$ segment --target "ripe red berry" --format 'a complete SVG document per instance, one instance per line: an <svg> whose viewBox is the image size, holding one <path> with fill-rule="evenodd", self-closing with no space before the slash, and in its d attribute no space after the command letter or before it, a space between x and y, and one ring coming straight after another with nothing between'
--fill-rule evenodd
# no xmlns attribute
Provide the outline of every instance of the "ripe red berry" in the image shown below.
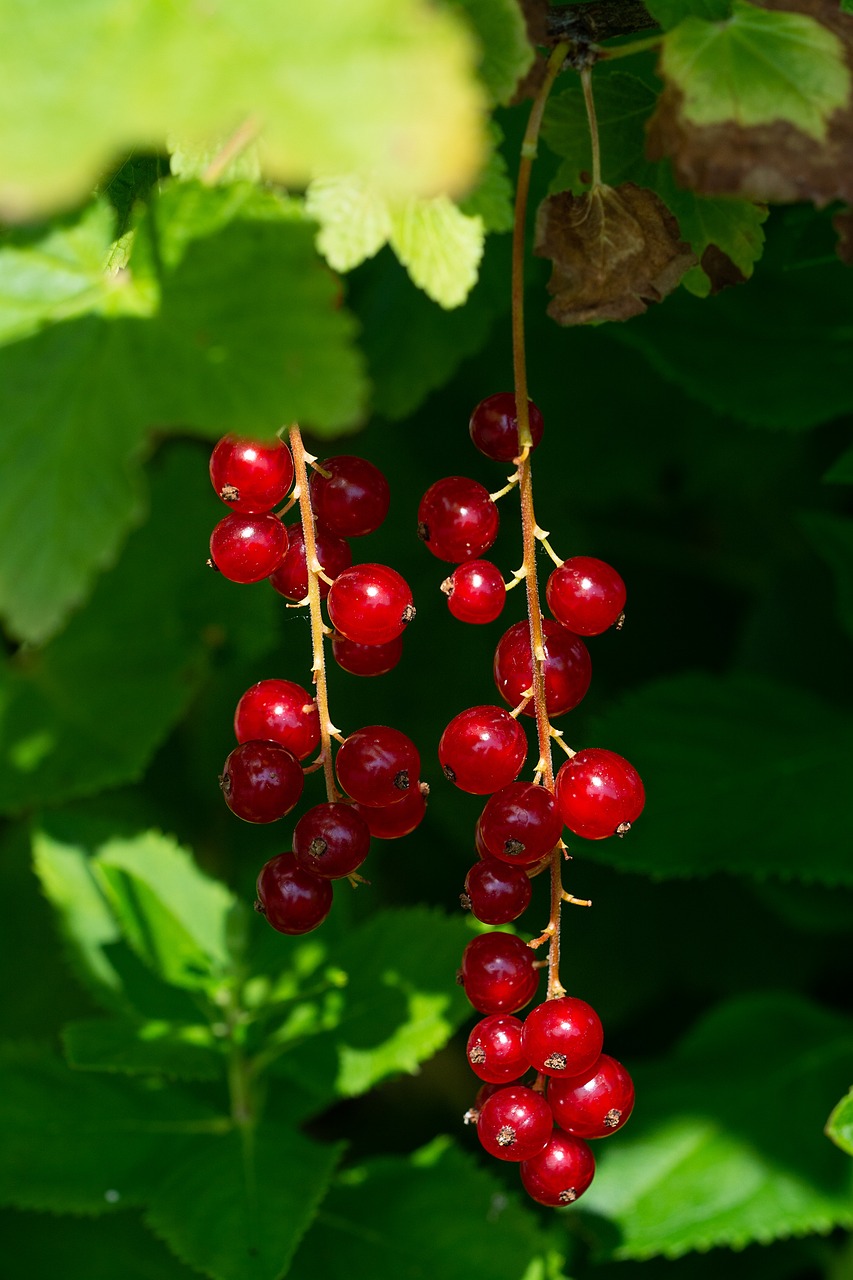
<svg viewBox="0 0 853 1280"><path fill-rule="evenodd" d="M366 677L382 675L393 669L399 662L402 656L403 648L402 637L398 637L386 644L376 645L359 644L339 635L334 635L332 639L332 650L334 659L341 668L351 674Z"/></svg>
<svg viewBox="0 0 853 1280"><path fill-rule="evenodd" d="M438 750L439 760L446 777L463 791L481 795L495 791L517 778L527 754L527 741L523 729L506 710L494 706L484 705L466 709L453 718L442 734Z"/></svg>
<svg viewBox="0 0 853 1280"><path fill-rule="evenodd" d="M400 636L415 614L411 591L407 583L398 572L387 565L369 563L357 565L345 570L337 578L329 592L328 601L329 616L336 629L349 640L363 644L388 644Z"/></svg>
<svg viewBox="0 0 853 1280"><path fill-rule="evenodd" d="M370 832L364 819L349 804L329 802L317 805L306 811L296 824L293 840L293 851L298 864L322 878L334 879L349 875L363 863L370 850Z"/></svg>
<svg viewBox="0 0 853 1280"><path fill-rule="evenodd" d="M595 1171L595 1162L591 1150L583 1140L556 1128L543 1151L522 1163L520 1167L520 1176L526 1191L537 1202L548 1206L559 1207L573 1202L580 1197L592 1182Z"/></svg>
<svg viewBox="0 0 853 1280"><path fill-rule="evenodd" d="M498 1014L483 1018L472 1030L467 1041L467 1057L472 1070L481 1080L495 1084L517 1080L530 1068L521 1046L522 1022L511 1015Z"/></svg>
<svg viewBox="0 0 853 1280"><path fill-rule="evenodd" d="M238 742L243 743L254 739L273 741L289 749L300 760L317 750L320 737L319 718L316 704L304 688L294 682L281 679L267 679L257 683L245 692L238 702L234 719L234 730Z"/></svg>
<svg viewBox="0 0 853 1280"><path fill-rule="evenodd" d="M369 828L371 836L380 839L395 839L410 834L421 823L426 811L426 799L418 786L412 786L401 798L389 806L377 807L355 804L351 806L363 817Z"/></svg>
<svg viewBox="0 0 853 1280"><path fill-rule="evenodd" d="M523 1036L524 1050L532 1066L538 1071L551 1076L567 1077L579 1075L589 1069L598 1060L603 1042L603 1030L599 1017L588 1003L576 997L565 996L549 1000L533 1009L525 1020Z"/></svg>
<svg viewBox="0 0 853 1280"><path fill-rule="evenodd" d="M552 1078L548 1084L547 1095L556 1123L564 1130L586 1140L607 1137L623 1126L629 1117L634 1106L634 1087L629 1072L616 1060L603 1052L596 1063L583 1074L565 1079Z"/></svg>
<svg viewBox="0 0 853 1280"><path fill-rule="evenodd" d="M509 866L488 856L473 865L466 876L464 899L473 915L483 923L497 925L509 923L516 919L525 911L531 900L532 889L530 880L522 867Z"/></svg>
<svg viewBox="0 0 853 1280"><path fill-rule="evenodd" d="M278 439L266 440L241 439L233 435L226 435L214 447L210 461L210 475L212 484L218 495L233 511L245 514L256 514L269 512L282 501L290 488L294 477L294 469L292 457L286 445Z"/></svg>
<svg viewBox="0 0 853 1280"><path fill-rule="evenodd" d="M572 832L588 839L601 839L616 834L623 835L641 814L645 801L645 791L638 773L626 759L606 749L587 748L578 752L559 769L555 785L555 794L563 820Z"/></svg>
<svg viewBox="0 0 853 1280"><path fill-rule="evenodd" d="M359 729L349 736L338 750L335 762L337 776L343 790L361 805L382 807L393 804L411 789L417 789L420 767L420 758L417 748L410 738L398 730L387 726L377 725Z"/></svg>
<svg viewBox="0 0 853 1280"><path fill-rule="evenodd" d="M321 464L326 476L313 469L309 482L310 498L315 519L327 529L341 537L355 537L367 535L377 530L386 517L390 502L390 491L388 483L382 472L370 462L358 456L341 455L324 460Z"/></svg>
<svg viewBox="0 0 853 1280"><path fill-rule="evenodd" d="M474 624L486 624L495 620L503 610L506 598L506 586L500 570L490 561L480 559L469 561L458 566L441 585L448 598L448 607L453 616L464 622Z"/></svg>
<svg viewBox="0 0 853 1280"><path fill-rule="evenodd" d="M497 931L477 936L468 943L463 953L460 976L467 997L474 1008L485 1014L498 1013L513 1013L524 1007L533 997L538 986L539 976L534 964L534 953L521 939L514 935Z"/></svg>
<svg viewBox="0 0 853 1280"><path fill-rule="evenodd" d="M545 655L544 670L546 706L549 717L559 716L576 707L587 693L591 678L591 663L588 651L582 640L551 620L544 619L542 624ZM516 707L532 687L533 669L529 627L526 620L510 626L499 642L494 657L494 677L498 689L510 706ZM535 709L532 699L524 709L524 715L535 716Z"/></svg>
<svg viewBox="0 0 853 1280"><path fill-rule="evenodd" d="M220 521L215 527L210 538L210 555L214 567L231 581L243 584L258 582L270 576L283 560L288 546L288 534L285 527L274 514L247 515L233 514Z"/></svg>
<svg viewBox="0 0 853 1280"><path fill-rule="evenodd" d="M554 795L544 787L529 782L515 781L493 794L486 803L480 819L480 828L483 841L490 854L499 860L524 866L531 866L552 850L559 840L563 825Z"/></svg>
<svg viewBox="0 0 853 1280"><path fill-rule="evenodd" d="M475 407L469 422L469 434L476 448L487 457L500 462L511 462L520 454L515 394L510 392L492 394ZM541 412L533 402L528 400L529 423L532 439L532 448L536 448L541 441L544 425Z"/></svg>
<svg viewBox="0 0 853 1280"><path fill-rule="evenodd" d="M548 605L557 620L571 632L584 636L598 635L616 623L623 611L626 599L626 587L620 575L608 564L592 557L578 556L567 560L553 571L547 582L546 595Z"/></svg>
<svg viewBox="0 0 853 1280"><path fill-rule="evenodd" d="M253 740L242 744L233 750L226 759L219 781L227 805L235 815L246 821L256 823L269 823L282 818L295 806L301 795L304 782L303 772L295 755L287 749L274 742Z"/></svg>
<svg viewBox="0 0 853 1280"><path fill-rule="evenodd" d="M499 516L497 507L485 487L473 480L464 477L452 476L438 481L429 488L421 500L418 512L418 535L432 553L442 560L457 563L482 556L494 543L499 529Z"/></svg>
<svg viewBox="0 0 853 1280"><path fill-rule="evenodd" d="M289 541L286 552L278 568L271 576L271 583L277 592L293 602L303 601L308 594L308 577L303 529L300 522L289 526L287 532ZM315 532L315 541L318 560L327 576L334 579L352 564L352 554L347 542L326 530L318 528ZM329 591L329 584L319 577L318 582L320 598L325 598Z"/></svg>
<svg viewBox="0 0 853 1280"><path fill-rule="evenodd" d="M475 848L479 858L490 858L491 856L483 840L482 832L479 817L475 826Z"/></svg>
<svg viewBox="0 0 853 1280"><path fill-rule="evenodd" d="M328 914L332 904L333 894L331 882L320 878L298 865L292 853L286 852L271 859L263 867L257 881L257 906L273 928L282 933L294 935L306 933L321 924Z"/></svg>
<svg viewBox="0 0 853 1280"><path fill-rule="evenodd" d="M542 1094L522 1085L511 1085L485 1100L477 1121L477 1135L485 1150L499 1159L510 1161L522 1161L530 1159L544 1149L552 1135L553 1121L551 1110Z"/></svg>

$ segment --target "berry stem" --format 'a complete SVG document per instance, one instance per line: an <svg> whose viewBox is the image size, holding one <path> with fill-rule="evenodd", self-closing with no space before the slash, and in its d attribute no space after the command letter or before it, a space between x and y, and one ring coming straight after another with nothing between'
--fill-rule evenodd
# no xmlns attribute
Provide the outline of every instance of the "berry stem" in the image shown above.
<svg viewBox="0 0 853 1280"><path fill-rule="evenodd" d="M579 72L582 85L590 135L592 156L592 176L591 187L593 191L601 186L601 167L599 135L595 105L592 86L592 71L590 66L586 66Z"/></svg>

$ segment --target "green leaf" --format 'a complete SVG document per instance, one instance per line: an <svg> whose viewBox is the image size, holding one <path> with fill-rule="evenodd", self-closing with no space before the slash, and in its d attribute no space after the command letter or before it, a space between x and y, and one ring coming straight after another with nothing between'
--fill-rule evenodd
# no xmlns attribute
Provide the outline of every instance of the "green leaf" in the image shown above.
<svg viewBox="0 0 853 1280"><path fill-rule="evenodd" d="M504 136L500 129L493 121L489 128L492 145L486 163L473 189L460 203L460 210L467 216L480 217L486 230L492 232L507 232L512 230L514 218L514 187L503 156L499 148Z"/></svg>
<svg viewBox="0 0 853 1280"><path fill-rule="evenodd" d="M853 638L853 521L829 514L811 513L800 516L799 522L812 546L830 568L836 584L839 617L847 634Z"/></svg>
<svg viewBox="0 0 853 1280"><path fill-rule="evenodd" d="M840 40L827 28L805 14L767 10L735 0L731 18L716 24L697 17L688 17L664 38L661 62L662 74L684 94L680 114L695 125L704 126L733 122L744 128L785 120L820 142L825 136L830 115L848 103L851 84Z"/></svg>
<svg viewBox="0 0 853 1280"><path fill-rule="evenodd" d="M704 875L719 871L751 877L778 876L835 885L853 885L853 869L837 836L845 821L847 762L853 746L853 730L845 712L793 686L751 676L715 677L693 673L649 683L590 724L589 744L608 747L627 757L641 773L647 790L646 810L626 838L577 843L587 858L662 877ZM806 807L791 806L790 791L793 784L811 799Z"/></svg>
<svg viewBox="0 0 853 1280"><path fill-rule="evenodd" d="M288 1128L267 1120L252 1130L196 1139L191 1155L162 1169L159 1185L146 1214L146 1223L169 1244L180 1259L217 1280L277 1280L286 1273L289 1261L322 1200L342 1150L341 1146L320 1146Z"/></svg>
<svg viewBox="0 0 853 1280"><path fill-rule="evenodd" d="M836 483L853 484L853 446L839 457L826 473L823 478L825 482Z"/></svg>
<svg viewBox="0 0 853 1280"><path fill-rule="evenodd" d="M315 1224L302 1243L289 1274L292 1280L309 1280L336 1274L344 1257L348 1280L373 1280L378 1274L395 1276L395 1280L419 1280L426 1276L440 1276L442 1280L468 1280L483 1270L483 1238L488 1239L488 1272L491 1280L548 1280L563 1275L559 1257L553 1255L531 1212L506 1194L503 1184L454 1147L448 1138L439 1138L408 1158L390 1157L368 1161L341 1174L319 1212Z"/></svg>
<svg viewBox="0 0 853 1280"><path fill-rule="evenodd" d="M317 247L335 271L347 272L374 255L387 243L391 230L391 216L386 195L366 178L359 175L320 178L311 183L306 193L306 213L321 225L317 238Z"/></svg>
<svg viewBox="0 0 853 1280"><path fill-rule="evenodd" d="M676 26L687 17L694 16L712 22L721 21L729 17L732 7L732 0L651 0L645 6L663 29L668 30Z"/></svg>
<svg viewBox="0 0 853 1280"><path fill-rule="evenodd" d="M841 1149L853 1156L853 1087L847 1095L834 1107L826 1126L826 1133Z"/></svg>
<svg viewBox="0 0 853 1280"><path fill-rule="evenodd" d="M602 1215L620 1235L612 1256L621 1259L643 1259L662 1254L670 1258L720 1245L736 1247L853 1224L853 1169L823 1136L827 1096L836 1096L848 1077L853 1041L853 1023L790 996L761 995L734 1000L707 1015L670 1059L637 1074L638 1105L629 1127L601 1153L597 1177L576 1210Z"/></svg>
<svg viewBox="0 0 853 1280"><path fill-rule="evenodd" d="M224 1061L208 1027L199 1024L183 1025L160 1020L136 1023L116 1020L97 1019L70 1023L63 1029L63 1043L68 1064L77 1069L132 1074L158 1074L175 1079L221 1079L224 1073Z"/></svg>
<svg viewBox="0 0 853 1280"><path fill-rule="evenodd" d="M356 0L344 8L321 6L303 13L269 0L257 0L249 14L239 0L224 0L210 13L180 6L155 7L133 0L118 20L111 0L91 0L71 7L54 1L35 10L22 1L11 5L3 27L8 70L0 87L0 111L11 124L0 143L0 201L5 213L22 218L81 197L115 153L141 146L162 151L170 135L205 145L247 123L261 126L260 148L265 175L296 186L321 173L372 171L385 188L409 194L464 187L479 163L481 92L472 77L473 43L455 16L417 0ZM34 65L46 70L35 78L25 72Z"/></svg>
<svg viewBox="0 0 853 1280"><path fill-rule="evenodd" d="M413 282L431 298L447 309L462 305L476 282L484 245L484 227L480 216L468 217L447 197L439 196L429 201L411 200L392 210L390 244L399 260L406 268Z"/></svg>
<svg viewBox="0 0 853 1280"><path fill-rule="evenodd" d="M197 1280L197 1273L189 1272L145 1227L137 1215L129 1212L92 1219L80 1219L6 1211L0 1218L0 1234L7 1257L26 1258L27 1275L40 1278L61 1275L64 1280L116 1280L116 1260L120 1259L122 1280Z"/></svg>
<svg viewBox="0 0 853 1280"><path fill-rule="evenodd" d="M769 215L766 207L746 201L727 198L703 198L672 183L668 192L662 191L669 173L668 167L664 167L664 173L655 186L677 219L682 236L688 241L702 263L708 246L714 246L733 264L740 276L748 280L752 276L755 263L760 259L764 246L764 233L761 227ZM706 297L715 284L713 268L710 273L701 266L693 269L684 280L685 287L698 296Z"/></svg>
<svg viewBox="0 0 853 1280"><path fill-rule="evenodd" d="M510 101L519 82L529 69L534 59L534 51L528 40L525 21L517 0L451 0L451 6L464 15L473 27L481 47L480 76L494 102L505 104Z"/></svg>

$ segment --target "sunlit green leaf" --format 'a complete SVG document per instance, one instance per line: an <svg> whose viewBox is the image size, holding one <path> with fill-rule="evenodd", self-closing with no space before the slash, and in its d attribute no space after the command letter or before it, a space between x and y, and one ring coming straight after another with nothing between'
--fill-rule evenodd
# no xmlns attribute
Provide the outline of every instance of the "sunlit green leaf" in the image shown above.
<svg viewBox="0 0 853 1280"><path fill-rule="evenodd" d="M161 1020L138 1023L116 1020L99 1019L69 1023L63 1030L63 1044L69 1065L77 1069L135 1074L160 1074L177 1079L220 1079L224 1071L224 1060L218 1052L209 1028L201 1025L180 1025Z"/></svg>
<svg viewBox="0 0 853 1280"><path fill-rule="evenodd" d="M853 1156L853 1088L849 1093L839 1102L833 1110L827 1123L826 1130L827 1135L840 1147L849 1154Z"/></svg>

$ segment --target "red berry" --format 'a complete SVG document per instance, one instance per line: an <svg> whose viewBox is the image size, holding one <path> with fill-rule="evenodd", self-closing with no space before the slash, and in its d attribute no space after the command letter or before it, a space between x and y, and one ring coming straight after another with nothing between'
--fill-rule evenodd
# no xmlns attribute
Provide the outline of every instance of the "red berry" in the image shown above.
<svg viewBox="0 0 853 1280"><path fill-rule="evenodd" d="M522 1085L511 1085L486 1099L477 1119L477 1134L485 1150L499 1159L510 1161L528 1160L544 1149L552 1135L553 1121L551 1110L542 1094Z"/></svg>
<svg viewBox="0 0 853 1280"><path fill-rule="evenodd" d="M500 570L490 561L480 559L469 561L458 566L441 585L448 598L448 607L453 616L464 622L474 624L484 624L494 621L502 612L506 598L506 586Z"/></svg>
<svg viewBox="0 0 853 1280"><path fill-rule="evenodd" d="M546 594L548 605L557 620L570 631L579 635L588 636L600 634L616 623L623 611L626 599L626 588L619 574L608 564L592 557L578 556L567 560L552 573L547 581Z"/></svg>
<svg viewBox="0 0 853 1280"><path fill-rule="evenodd" d="M554 795L544 787L528 782L517 781L509 784L491 796L485 806L480 819L480 826L483 842L492 856L505 862L529 867L553 850L559 839L563 825Z"/></svg>
<svg viewBox="0 0 853 1280"><path fill-rule="evenodd" d="M273 928L280 932L291 935L306 933L321 924L328 914L332 904L333 893L330 881L322 879L299 866L291 852L285 852L271 859L263 867L257 881L257 905Z"/></svg>
<svg viewBox="0 0 853 1280"><path fill-rule="evenodd" d="M496 1014L482 1019L471 1031L467 1044L467 1057L472 1070L481 1080L495 1084L517 1080L530 1068L521 1046L522 1022L511 1015Z"/></svg>
<svg viewBox="0 0 853 1280"><path fill-rule="evenodd" d="M534 953L521 939L514 935L498 931L478 936L468 943L463 954L460 975L467 998L476 1009L483 1013L513 1013L524 1007L533 997L538 986L539 976L534 964Z"/></svg>
<svg viewBox="0 0 853 1280"><path fill-rule="evenodd" d="M368 563L354 566L340 573L329 592L328 607L330 619L337 630L348 639L357 643L386 645L398 638L415 614L411 591L407 583L398 572L387 565Z"/></svg>
<svg viewBox="0 0 853 1280"><path fill-rule="evenodd" d="M527 742L524 731L515 719L502 708L484 705L469 708L457 715L444 730L438 748L439 760L446 777L462 790L474 794L488 794L515 780L527 756Z"/></svg>
<svg viewBox="0 0 853 1280"><path fill-rule="evenodd" d="M563 820L572 832L588 839L601 839L615 834L624 835L642 812L645 801L645 791L639 775L629 762L612 751L596 748L587 748L578 752L559 769L555 785L555 794Z"/></svg>
<svg viewBox="0 0 853 1280"><path fill-rule="evenodd" d="M281 563L271 577L272 584L277 592L293 602L303 601L308 594L308 576L303 529L300 522L289 526L287 530L289 540L287 550ZM314 531L317 557L327 576L334 579L353 562L349 544L328 531L319 528ZM318 578L319 595L324 599L329 593L329 584Z"/></svg>
<svg viewBox="0 0 853 1280"><path fill-rule="evenodd" d="M499 525L498 509L485 487L473 480L464 477L452 476L438 481L429 488L421 500L418 512L418 535L432 553L442 560L458 563L479 557L492 546L497 536Z"/></svg>
<svg viewBox="0 0 853 1280"><path fill-rule="evenodd" d="M595 1162L591 1150L583 1140L556 1128L544 1150L520 1164L520 1176L525 1189L534 1200L545 1205L557 1207L571 1203L580 1197L592 1182L595 1170Z"/></svg>
<svg viewBox="0 0 853 1280"><path fill-rule="evenodd" d="M418 786L411 786L409 791L403 794L403 798L388 806L376 807L356 804L352 806L367 823L371 836L380 839L395 839L410 834L421 823L426 811L426 799Z"/></svg>
<svg viewBox="0 0 853 1280"><path fill-rule="evenodd" d="M550 1076L567 1077L579 1075L589 1069L598 1060L603 1042L603 1030L599 1017L588 1003L576 997L565 996L549 1000L533 1009L525 1020L523 1038L525 1052L532 1066L538 1071Z"/></svg>
<svg viewBox="0 0 853 1280"><path fill-rule="evenodd" d="M245 514L256 514L269 512L282 501L290 488L294 477L293 461L287 445L277 439L263 441L239 438L233 435L226 435L214 447L210 461L210 477L217 494L233 511Z"/></svg>
<svg viewBox="0 0 853 1280"><path fill-rule="evenodd" d="M416 746L408 736L393 728L379 725L362 728L350 735L338 750L335 763L338 779L345 792L362 805L379 807L392 805L411 789L417 789L420 767L420 758Z"/></svg>
<svg viewBox="0 0 853 1280"><path fill-rule="evenodd" d="M304 688L294 682L281 679L269 679L258 682L245 692L238 702L234 719L235 735L239 744L255 739L277 742L302 760L317 749L320 737L319 720L316 704Z"/></svg>
<svg viewBox="0 0 853 1280"><path fill-rule="evenodd" d="M334 879L349 875L363 863L370 850L370 832L364 819L349 804L329 802L317 805L306 811L296 824L293 841L295 858L302 867L323 878Z"/></svg>
<svg viewBox="0 0 853 1280"><path fill-rule="evenodd" d="M282 562L288 548L288 534L285 527L275 515L269 514L248 515L234 514L225 518L216 525L210 537L210 554L213 565L229 580L243 584L258 582L270 576Z"/></svg>
<svg viewBox="0 0 853 1280"><path fill-rule="evenodd" d="M304 782L303 772L295 755L287 749L274 742L253 740L242 744L230 753L226 760L219 780L227 805L235 815L246 821L256 823L269 823L282 818L295 806L301 795Z"/></svg>
<svg viewBox="0 0 853 1280"><path fill-rule="evenodd" d="M479 858L483 859L492 857L489 852L484 843L482 833L479 817L475 827L475 848Z"/></svg>
<svg viewBox="0 0 853 1280"><path fill-rule="evenodd" d="M324 460L321 464L326 476L313 469L308 483L314 517L327 529L341 537L355 537L370 534L380 527L387 514L390 501L390 489L384 474L369 461L357 456L341 455Z"/></svg>
<svg viewBox="0 0 853 1280"><path fill-rule="evenodd" d="M481 922L494 925L506 924L518 918L526 909L530 902L532 894L531 882L522 867L513 867L488 856L476 863L469 871L465 881L465 898L472 913Z"/></svg>
<svg viewBox="0 0 853 1280"><path fill-rule="evenodd" d="M393 669L400 661L403 650L402 637L398 637L386 644L376 645L359 644L339 635L334 635L332 639L332 650L334 659L341 668L351 674L366 677L382 675Z"/></svg>
<svg viewBox="0 0 853 1280"><path fill-rule="evenodd" d="M634 1087L629 1073L618 1061L606 1054L601 1054L595 1064L583 1074L563 1079L552 1078L548 1084L547 1095L556 1123L564 1130L586 1140L607 1137L625 1124L631 1113L634 1103Z"/></svg>
<svg viewBox="0 0 853 1280"><path fill-rule="evenodd" d="M577 706L588 690L591 678L591 664L588 651L582 640L568 632L557 623L545 619L542 624L545 655L544 672L547 713L551 718L561 715ZM494 678L499 691L512 708L517 706L532 687L533 675L529 627L526 620L510 626L499 642L494 657ZM532 699L524 709L524 715L535 716L535 709Z"/></svg>
<svg viewBox="0 0 853 1280"><path fill-rule="evenodd" d="M518 437L518 426L515 395L510 392L493 394L482 401L475 408L469 421L469 434L476 448L486 456L497 461L512 462L521 452ZM533 402L528 399L528 411L533 450L540 444L544 428L544 424L541 412Z"/></svg>

